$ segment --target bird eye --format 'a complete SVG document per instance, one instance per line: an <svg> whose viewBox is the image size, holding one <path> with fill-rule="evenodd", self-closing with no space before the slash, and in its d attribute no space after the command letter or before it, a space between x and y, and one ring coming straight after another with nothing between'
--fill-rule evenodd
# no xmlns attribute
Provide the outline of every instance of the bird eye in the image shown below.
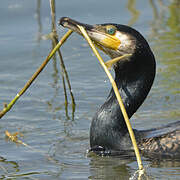
<svg viewBox="0 0 180 180"><path fill-rule="evenodd" d="M112 26L107 26L106 29L107 33L111 35L114 35L116 31L116 27Z"/></svg>

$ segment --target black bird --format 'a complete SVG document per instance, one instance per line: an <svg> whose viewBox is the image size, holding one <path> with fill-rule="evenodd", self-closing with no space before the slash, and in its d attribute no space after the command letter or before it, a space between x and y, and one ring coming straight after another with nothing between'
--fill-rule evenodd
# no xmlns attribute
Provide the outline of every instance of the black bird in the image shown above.
<svg viewBox="0 0 180 180"><path fill-rule="evenodd" d="M154 56L146 40L139 32L132 28L125 25L116 24L110 23L104 24L90 25L81 23L66 17L60 18L59 24L76 32L82 35L77 25L83 26L96 46L112 58L113 58L127 54L132 54L132 55L121 60L114 64L113 68L115 72L115 81L117 85L124 104L129 117L130 119L144 101L150 90L154 80L156 69L156 65ZM127 128L113 89L112 88L105 102L97 111L92 121L90 131L90 141L91 151L95 152L102 155L115 155L122 152L129 152L133 150L131 142ZM180 121L172 123L159 128L155 128L147 130L138 130L134 129L135 136L137 140L138 146L142 154L149 157L155 157L160 158L164 157L171 158L180 158Z"/></svg>

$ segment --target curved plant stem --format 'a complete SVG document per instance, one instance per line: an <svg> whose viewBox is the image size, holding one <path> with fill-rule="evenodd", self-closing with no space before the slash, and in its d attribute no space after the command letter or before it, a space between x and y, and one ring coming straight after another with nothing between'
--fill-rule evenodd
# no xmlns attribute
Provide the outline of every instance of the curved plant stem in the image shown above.
<svg viewBox="0 0 180 180"><path fill-rule="evenodd" d="M66 70L62 55L60 49L57 50L60 59L61 73L63 85L64 92L65 98L65 108L66 116L69 120L68 111L68 101L66 88L65 79L66 79L70 94L71 98L72 106L72 119L74 119L75 106L75 102L74 95L73 95L71 86L67 71ZM55 0L50 0L51 15L52 23L52 35L53 45L59 44L58 43L58 37L56 29L56 21Z"/></svg>
<svg viewBox="0 0 180 180"><path fill-rule="evenodd" d="M74 95L73 95L71 86L67 71L66 70L64 62L62 56L60 49L57 50L60 60L61 68L62 69L61 74L62 74L62 78L64 82L63 84L65 84L64 76L65 76L69 90L71 98L72 104L72 111L74 114L75 108L75 102ZM67 108L68 105L67 94L65 87L66 88L64 85L65 98L66 96L65 101L65 107ZM53 39L55 42L56 45L58 43L58 39L55 37ZM67 110L66 111L67 113Z"/></svg>
<svg viewBox="0 0 180 180"><path fill-rule="evenodd" d="M83 27L78 25L78 27L81 31L84 37L88 42L94 53L98 59L100 63L107 75L111 83L115 93L121 109L123 115L129 132L131 139L135 152L139 168L139 170L143 170L143 166L142 163L141 158L137 144L133 130L131 125L125 108L121 97L118 90L117 86L112 76L103 60L99 53L96 49L93 43L89 37L87 33Z"/></svg>

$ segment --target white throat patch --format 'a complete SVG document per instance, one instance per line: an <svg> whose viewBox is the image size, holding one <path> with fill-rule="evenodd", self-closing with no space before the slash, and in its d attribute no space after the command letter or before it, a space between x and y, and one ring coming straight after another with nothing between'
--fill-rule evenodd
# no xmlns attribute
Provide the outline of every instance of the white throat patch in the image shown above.
<svg viewBox="0 0 180 180"><path fill-rule="evenodd" d="M117 31L115 35L120 41L121 43L119 47L119 48L126 47L130 47L132 45L132 41L131 37L130 37L125 33L124 33Z"/></svg>

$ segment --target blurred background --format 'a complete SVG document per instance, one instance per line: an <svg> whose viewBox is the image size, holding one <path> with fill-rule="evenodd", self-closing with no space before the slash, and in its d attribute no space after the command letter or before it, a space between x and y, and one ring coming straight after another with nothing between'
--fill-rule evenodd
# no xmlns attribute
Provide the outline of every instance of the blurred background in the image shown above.
<svg viewBox="0 0 180 180"><path fill-rule="evenodd" d="M138 169L136 159L127 159L120 157L87 157L86 151L89 147L89 129L92 118L96 110L105 100L111 87L110 83L85 40L74 32L61 49L62 55L72 90L70 94L67 78L62 68L58 54L52 59L44 70L27 91L14 106L0 121L0 179L79 179L136 179L134 173ZM41 64L55 44L54 33L57 33L59 39L68 31L58 25L58 20L65 15L81 22L90 24L109 23L125 24L133 27L143 34L148 41L155 55L157 64L157 73L153 87L145 102L136 113L131 120L133 127L140 129L146 129L163 125L180 120L180 11L180 0L155 0L143 1L139 0L103 1L88 0L84 1L78 0L74 1L66 0L57 1L33 0L29 1L19 0L7 0L1 2L0 11L0 104L2 109L4 103L9 103ZM146 168L149 179L180 179L180 162L172 161L162 161L150 160L143 158L143 163ZM18 138L30 147L7 140L5 133L6 129L11 133L17 132L22 136ZM110 59L102 53L104 60ZM75 106L72 100L74 96Z"/></svg>

